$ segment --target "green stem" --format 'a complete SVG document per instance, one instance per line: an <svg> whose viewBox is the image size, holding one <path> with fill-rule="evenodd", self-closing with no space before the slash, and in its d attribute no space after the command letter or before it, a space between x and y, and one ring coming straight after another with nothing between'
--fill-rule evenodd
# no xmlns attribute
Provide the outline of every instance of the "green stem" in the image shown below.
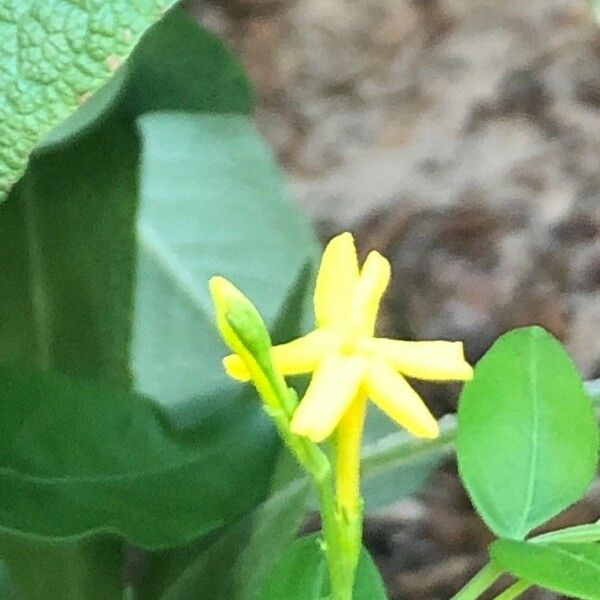
<svg viewBox="0 0 600 600"><path fill-rule="evenodd" d="M504 572L492 563L488 563L485 567L478 572L456 595L453 596L451 600L474 600L487 590L500 576Z"/></svg>
<svg viewBox="0 0 600 600"><path fill-rule="evenodd" d="M512 600L529 589L532 585L524 581L520 580L508 588L503 592L494 598L494 600Z"/></svg>
<svg viewBox="0 0 600 600"><path fill-rule="evenodd" d="M349 517L340 511L334 490L335 488L331 463L319 446L303 436L297 436L290 431L290 417L286 407L287 402L293 401L293 397L284 400L286 392L290 394L290 390L277 389L277 393L282 409L265 408L275 423L281 437L288 448L311 478L316 489L319 500L325 554L328 567L330 583L330 600L352 600L354 576L362 545L362 516Z"/></svg>
<svg viewBox="0 0 600 600"><path fill-rule="evenodd" d="M560 530L550 532L533 537L529 541L533 543L595 543L600 542L600 521L593 523L570 527Z"/></svg>
<svg viewBox="0 0 600 600"><path fill-rule="evenodd" d="M272 414L284 441L303 467L310 475L317 492L319 500L325 554L328 566L330 582L330 600L352 600L354 576L362 544L362 518L350 519L340 511L334 491L335 487L330 461L318 445L303 437L290 433L288 417L283 412L276 417Z"/></svg>
<svg viewBox="0 0 600 600"><path fill-rule="evenodd" d="M344 576L342 546L339 534L339 523L335 498L333 492L332 482L329 477L321 481L314 480L318 493L322 523L322 530L324 541L324 551L327 559L331 591L331 600L351 600L351 589L349 596L344 589L345 585Z"/></svg>
<svg viewBox="0 0 600 600"><path fill-rule="evenodd" d="M324 549L328 565L330 581L330 600L352 600L354 579L362 544L362 518L359 514L354 518L349 517L340 510L333 491L334 490L333 479L330 472L326 478L314 481L318 493L322 523L322 529L325 547Z"/></svg>

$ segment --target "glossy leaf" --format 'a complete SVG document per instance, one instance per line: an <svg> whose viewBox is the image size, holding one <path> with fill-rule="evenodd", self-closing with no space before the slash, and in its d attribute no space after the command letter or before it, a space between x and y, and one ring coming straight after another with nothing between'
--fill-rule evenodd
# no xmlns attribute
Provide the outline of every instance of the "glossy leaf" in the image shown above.
<svg viewBox="0 0 600 600"><path fill-rule="evenodd" d="M530 583L542 586L559 593L584 600L597 600L600 596L600 544L558 544L522 542L507 540L500 540L491 545L491 554L495 562L502 568Z"/></svg>
<svg viewBox="0 0 600 600"><path fill-rule="evenodd" d="M147 398L103 389L91 384L79 383L61 376L0 366L0 421L4 425L0 442L0 493L3 509L0 513L0 527L8 533L24 533L45 539L75 537L98 531L113 531L136 545L153 548L181 545L237 517L260 502L268 490L277 443L276 436L256 400L239 397L228 399L212 398L213 403L195 427L182 430L173 425L163 409Z"/></svg>
<svg viewBox="0 0 600 600"><path fill-rule="evenodd" d="M141 112L161 108L247 114L253 103L241 67L213 36L200 29L179 12L173 12L148 33L128 67L125 92L84 126L33 157L25 179L12 192L9 201L0 207L0 260L4 272L1 281L0 358L49 368L126 388L131 384L131 326L152 328L135 309L141 296L155 302L153 282L135 280L138 252L135 228L137 215L140 148L135 123ZM79 536L109 530L150 549L181 545L236 518L264 499L278 443L255 398L240 398L243 386L229 387L229 395L206 395L205 368L218 373L225 348L208 329L209 313L188 309L189 294L174 300L186 306L187 318L179 321L181 337L175 336L167 358L187 362L186 379L176 381L186 392L176 397L191 408L175 422L173 410L166 412L148 399L76 383L58 376L7 372L1 411L6 435L0 442L5 469L0 472L0 493L4 499L0 525L6 530L49 538ZM311 257L316 249L309 227L285 199L275 164L271 161L263 171L275 180L262 182L252 195L246 184L248 202L268 190L271 202L260 205L269 223L271 206L286 234L263 229L256 254L251 246L232 258L244 260L244 269L270 274L270 264L256 258L276 256L278 268L285 263L290 285L305 262L298 257ZM198 211L205 210L203 188L210 183L211 211L218 211L218 178L198 183L185 214L199 222ZM207 333L202 350L209 367L184 354L197 318ZM267 297L272 318L285 299L289 286L261 290L257 302ZM208 264L202 242L205 231L200 229L194 248L185 249L186 262ZM311 241L291 250L286 236L296 223ZM229 241L230 228L219 221L210 233L215 241L209 250ZM148 381L155 365L146 361L147 372L136 371L140 388ZM214 161L219 149L202 142L206 160ZM147 314L159 331L166 312ZM262 143L254 135L246 150L255 153ZM254 232L256 225L251 218L246 227ZM248 158L241 152L235 158L242 163ZM144 211L152 207L144 196ZM168 269L158 279L170 279ZM24 436L16 435L19 422Z"/></svg>
<svg viewBox="0 0 600 600"><path fill-rule="evenodd" d="M384 583L377 567L373 561L369 553L363 549L357 569L356 577L353 594L353 600L387 600L387 595Z"/></svg>
<svg viewBox="0 0 600 600"><path fill-rule="evenodd" d="M192 294L172 286L170 266L183 273L191 263L195 267L186 276L207 276L212 274L211 260L240 259L240 271L264 273L275 284L295 280L300 263L315 255L316 244L306 222L285 199L280 176L259 138L246 126L253 142L246 149L254 154L259 148L266 164L261 172L274 180L268 183L257 178L243 186L250 205L258 197L255 215L248 206L248 222L234 232L241 246L246 231L254 241L258 208L274 229L261 231L260 244L226 257L213 253L231 241L231 228L214 222L220 209L218 178L212 178L210 191L202 181L178 206L188 223L186 256L175 256L164 272L159 266L156 282L142 276L135 282L136 256L147 263L148 253L136 250L135 222L138 205L138 167L139 147L134 123L139 111L180 106L211 114L223 108L229 112L246 113L253 107L249 86L238 63L214 36L198 28L189 18L175 10L149 32L132 58L126 97L112 107L113 111L69 143L35 156L26 178L0 209L0 262L3 268L0 332L0 358L51 367L70 374L130 386L133 360L139 389L160 393L151 381L153 372L165 372L164 356L178 369L169 379L177 382L177 390L158 399L190 401L214 387L215 378L225 386L219 363L225 350L212 329L204 281L196 280ZM174 330L164 333L164 313L141 312L137 308L167 301L184 306ZM288 291L286 285L273 289L260 288L256 301L266 298L271 318ZM146 186L141 213L153 218L152 185ZM163 355L139 357L145 343L159 340ZM235 183L234 170L247 159L239 151L226 174L229 186ZM211 237L214 247L205 243L204 219L213 214ZM219 156L216 146L197 158L207 166ZM187 355L188 345L204 349L204 373L198 355ZM160 237L167 235L168 220L154 225ZM289 245L285 236L299 235L297 248ZM132 316L135 320L135 343L132 357L131 346ZM199 328L206 339L191 339ZM153 330L153 340L146 340L143 331ZM193 221L201 225L195 233L189 226ZM233 200L225 199L234 212L238 211ZM270 189L269 197L259 200L266 187ZM278 258L274 261L263 262L265 256ZM194 420L193 409L184 418ZM205 302L200 315L197 310L200 302ZM168 80L168 87L155 86ZM169 61L163 58L169 47ZM167 290L160 286L167 279Z"/></svg>
<svg viewBox="0 0 600 600"><path fill-rule="evenodd" d="M520 540L531 530L560 512L581 497L595 474L598 455L598 428L591 402L573 363L558 341L538 326L513 330L501 337L476 366L474 379L465 385L459 404L457 450L461 476L478 511L491 529L499 536Z"/></svg>
<svg viewBox="0 0 600 600"><path fill-rule="evenodd" d="M325 556L322 550L319 534L301 538L295 541L282 557L267 581L262 591L258 596L259 600L322 600L328 586L327 579L327 572ZM387 598L382 580L368 553L363 549L357 570L353 596L353 600L383 600Z"/></svg>
<svg viewBox="0 0 600 600"><path fill-rule="evenodd" d="M0 202L24 172L30 154L41 139L71 114L108 80L125 60L143 33L173 4L175 0L149 0L145 2L131 2L127 0L85 0L70 1L60 0L50 3L45 0L0 0L1 21L0 32L3 41L0 57L0 134L3 142L0 148Z"/></svg>

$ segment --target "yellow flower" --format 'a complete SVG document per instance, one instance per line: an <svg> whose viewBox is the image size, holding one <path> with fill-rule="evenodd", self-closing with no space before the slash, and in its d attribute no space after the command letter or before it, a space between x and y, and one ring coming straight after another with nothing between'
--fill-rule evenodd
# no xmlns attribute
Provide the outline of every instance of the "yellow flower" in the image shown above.
<svg viewBox="0 0 600 600"><path fill-rule="evenodd" d="M472 368L464 359L462 343L443 341L401 341L375 337L374 333L379 304L390 280L390 263L375 250L369 254L363 266L359 269L354 242L350 233L344 233L331 240L324 252L318 275L314 297L314 308L317 326L315 330L303 337L272 348L272 359L283 375L314 373L306 393L294 414L291 424L291 431L319 443L330 435L346 415L346 421L359 423L365 396L407 430L418 437L433 438L439 434L438 424L422 400L403 376L426 380L469 380L472 376ZM224 365L230 376L241 381L250 380L248 368L240 356L234 354L224 358Z"/></svg>

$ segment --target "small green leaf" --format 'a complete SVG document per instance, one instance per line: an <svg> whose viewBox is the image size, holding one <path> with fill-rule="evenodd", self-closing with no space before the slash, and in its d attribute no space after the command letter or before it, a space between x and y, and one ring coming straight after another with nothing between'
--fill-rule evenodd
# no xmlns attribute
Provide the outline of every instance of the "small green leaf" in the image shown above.
<svg viewBox="0 0 600 600"><path fill-rule="evenodd" d="M50 3L46 0L0 0L0 36L2 40L0 55L0 121L0 201L4 200L8 192L24 172L29 156L40 140L108 81L127 57L144 32L173 4L175 0L148 0L144 2L132 2L128 0L59 0Z"/></svg>
<svg viewBox="0 0 600 600"><path fill-rule="evenodd" d="M598 600L600 596L600 544L548 544L503 540L499 540L491 545L491 555L497 564L517 577L530 583L542 586L559 593L585 600Z"/></svg>
<svg viewBox="0 0 600 600"><path fill-rule="evenodd" d="M474 379L465 385L459 404L457 450L460 473L475 506L489 527L499 536L521 540L529 531L555 515L580 498L595 475L598 457L598 427L590 399L573 363L558 341L538 326L511 331L500 338L476 366Z"/></svg>
<svg viewBox="0 0 600 600"><path fill-rule="evenodd" d="M322 547L320 534L316 534L297 539L282 556L279 562L269 577L262 591L258 596L256 600L321 600L328 586L328 580L326 560ZM387 596L383 582L377 569L367 551L363 549L357 570L353 596L353 600L386 600Z"/></svg>

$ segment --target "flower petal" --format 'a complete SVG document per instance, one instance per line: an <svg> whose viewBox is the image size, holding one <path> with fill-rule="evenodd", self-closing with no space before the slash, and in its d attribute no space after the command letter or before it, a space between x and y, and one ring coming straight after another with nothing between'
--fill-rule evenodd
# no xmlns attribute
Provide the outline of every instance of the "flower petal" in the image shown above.
<svg viewBox="0 0 600 600"><path fill-rule="evenodd" d="M473 378L473 369L465 359L463 346L462 342L440 341L402 341L383 338L364 338L358 342L358 351L373 357L382 359L389 363L396 370L410 377L425 380L467 381Z"/></svg>
<svg viewBox="0 0 600 600"><path fill-rule="evenodd" d="M293 433L306 436L315 442L320 442L331 434L358 393L367 364L366 360L362 358L335 354L326 359L314 375L304 397L294 415L291 424L291 429Z"/></svg>
<svg viewBox="0 0 600 600"><path fill-rule="evenodd" d="M273 362L279 371L284 375L296 375L314 371L325 355L331 352L335 349L337 337L332 330L316 329L308 334L290 342L276 346L271 349ZM249 373L242 359L235 353L224 358L223 363L229 376L240 381L249 381Z"/></svg>
<svg viewBox="0 0 600 600"><path fill-rule="evenodd" d="M439 434L439 428L437 422L420 397L402 376L397 373L386 363L380 360L373 360L369 364L366 374L364 388L367 394L379 408L385 412L393 419L415 436L426 438L436 438Z"/></svg>
<svg viewBox="0 0 600 600"><path fill-rule="evenodd" d="M317 325L320 327L346 323L349 317L348 298L352 297L359 277L359 272L355 246L352 235L347 232L333 238L326 247L323 254L316 283L314 298L314 307Z"/></svg>
<svg viewBox="0 0 600 600"><path fill-rule="evenodd" d="M360 471L361 443L366 411L366 397L364 393L358 393L339 423L336 432L336 451L335 455L336 465L336 490L340 506L350 513L356 513L360 506Z"/></svg>
<svg viewBox="0 0 600 600"><path fill-rule="evenodd" d="M371 336L374 331L377 316L381 299L390 281L391 269L389 261L378 252L372 251L368 256L363 266L353 299L352 312L353 323L356 328L356 333L360 335Z"/></svg>

